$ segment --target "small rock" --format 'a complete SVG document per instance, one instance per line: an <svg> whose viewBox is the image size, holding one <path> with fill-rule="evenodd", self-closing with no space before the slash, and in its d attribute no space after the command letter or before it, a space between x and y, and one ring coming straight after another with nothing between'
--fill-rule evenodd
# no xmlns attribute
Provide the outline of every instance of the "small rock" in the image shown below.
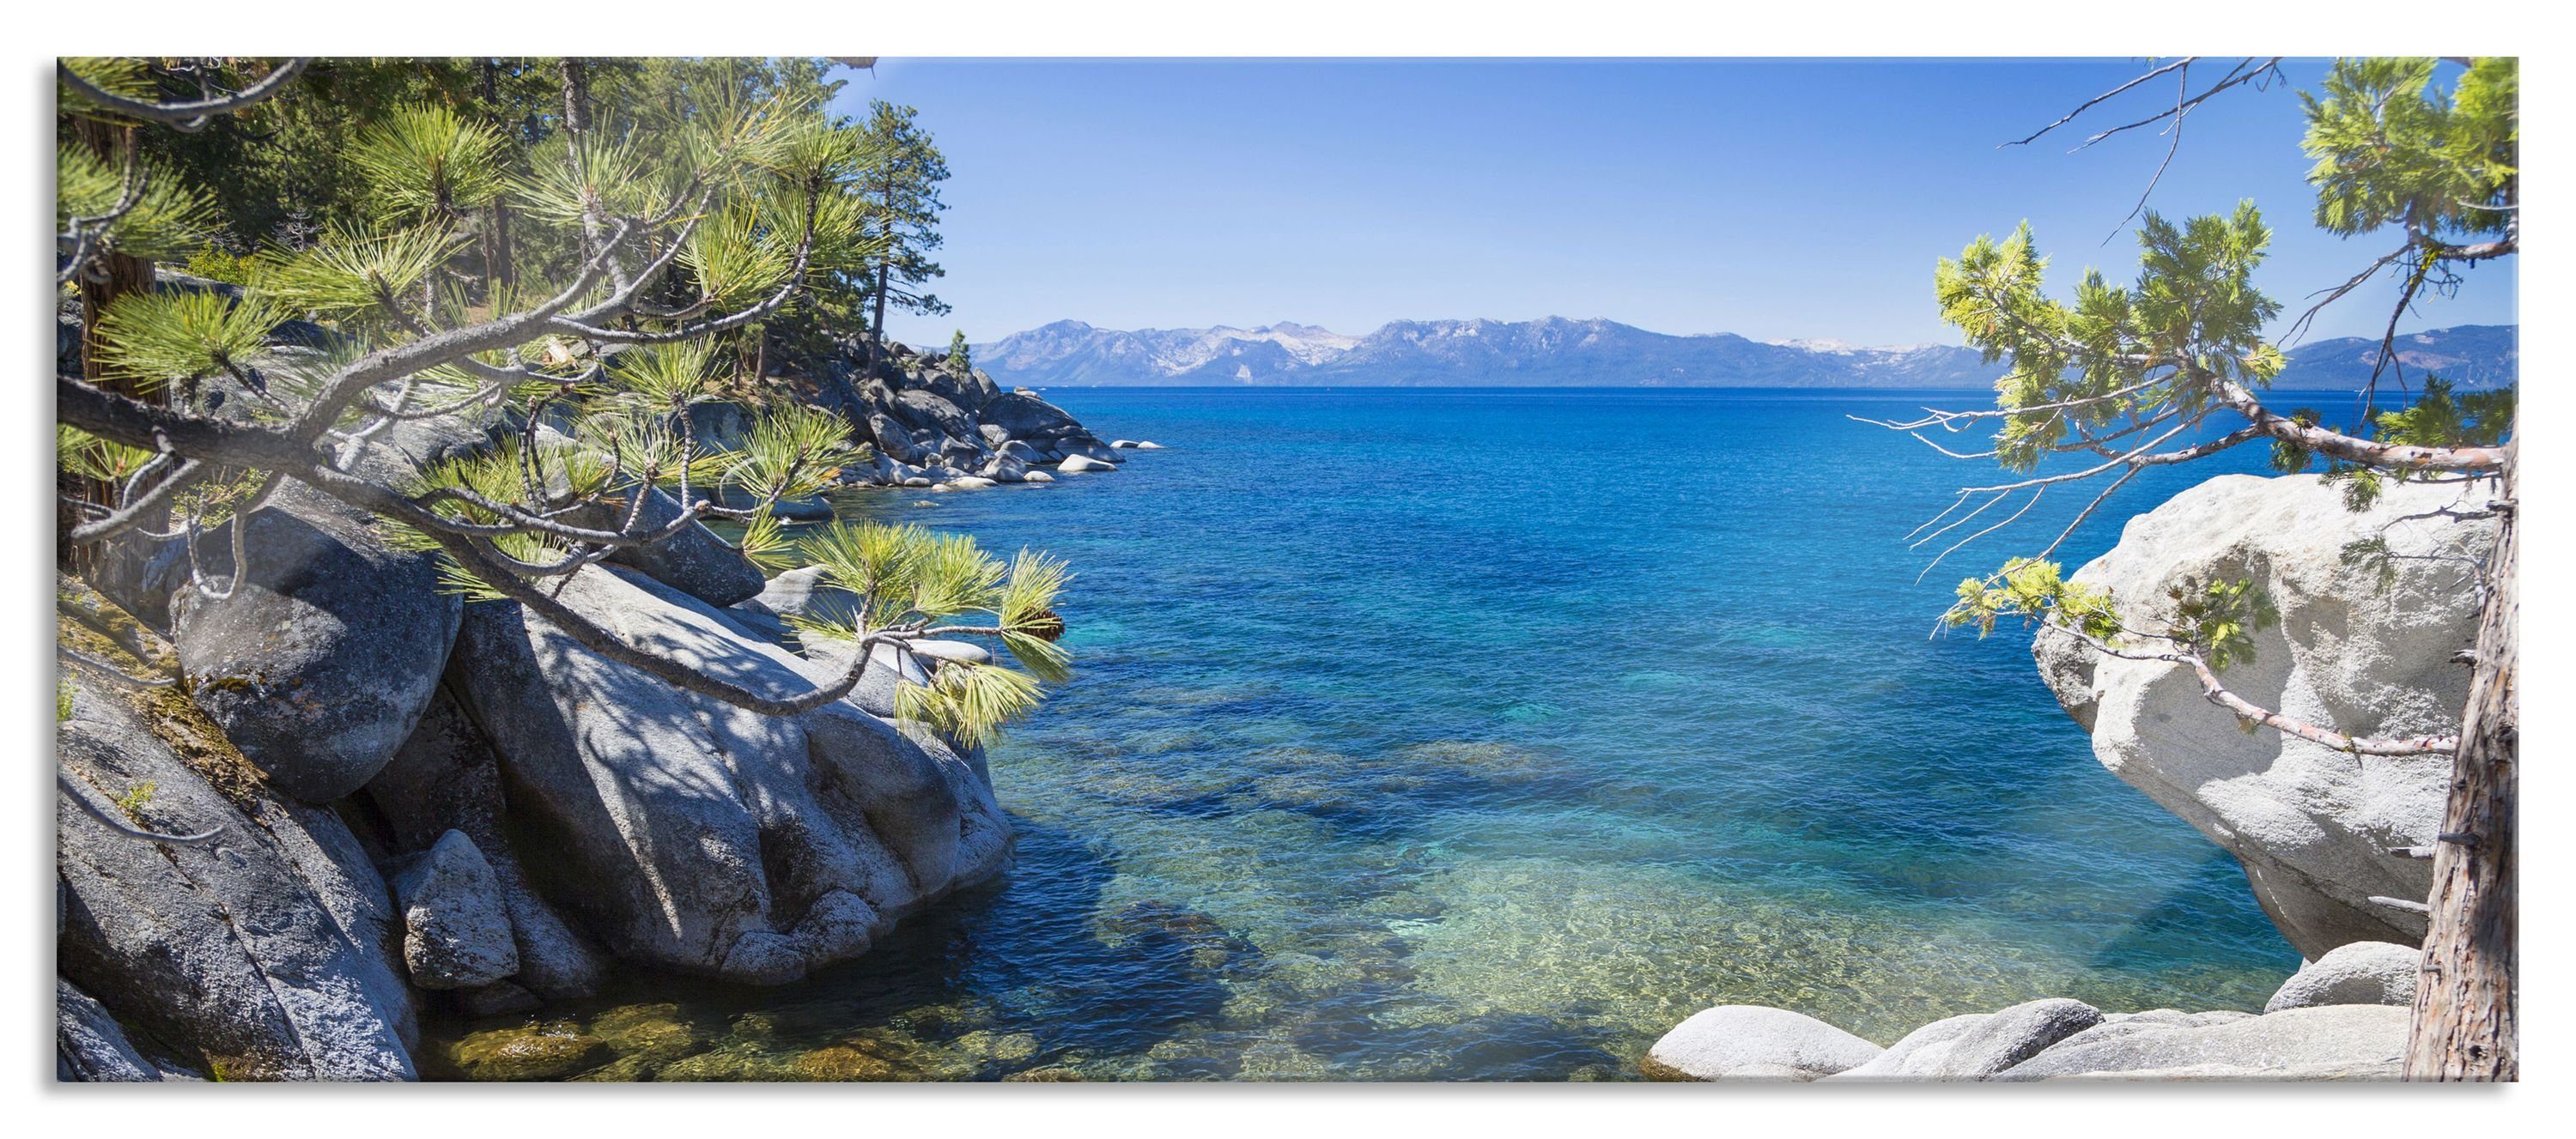
<svg viewBox="0 0 2576 1139"><path fill-rule="evenodd" d="M835 1045L804 1053L793 1063L793 1072L798 1079L822 1082L878 1082L897 1081L905 1078L892 1062L871 1052L847 1045Z"/></svg>
<svg viewBox="0 0 2576 1139"><path fill-rule="evenodd" d="M2410 1007L2414 1004L2423 956L2420 948L2385 942L2357 942L2340 946L2299 970L2268 1001L2264 1012L2329 1005L2370 1004Z"/></svg>
<svg viewBox="0 0 2576 1139"><path fill-rule="evenodd" d="M1787 1010L1762 1006L1730 1005L1703 1010L1674 1028L1655 1043L1639 1066L1650 1079L1683 1081L1723 1079L1741 1070L1751 1079L1779 1079L1782 1068L1805 1073L1809 1079L1841 1072L1867 1063L1884 1052L1880 1046L1819 1020Z"/></svg>
<svg viewBox="0 0 2576 1139"><path fill-rule="evenodd" d="M1135 449L1164 449L1164 445L1151 441L1139 441L1134 444Z"/></svg>
<svg viewBox="0 0 2576 1139"><path fill-rule="evenodd" d="M1085 1078L1075 1069L1061 1065L1050 1065L1007 1074L1002 1077L1002 1082L1084 1082Z"/></svg>
<svg viewBox="0 0 2576 1139"><path fill-rule="evenodd" d="M1112 464L1080 455L1072 455L1059 462L1057 470L1069 474L1111 470L1115 468Z"/></svg>
<svg viewBox="0 0 2576 1139"><path fill-rule="evenodd" d="M1026 483L1050 483L1056 480L1054 476L1044 471L1033 471L1026 472L1021 480Z"/></svg>
<svg viewBox="0 0 2576 1139"><path fill-rule="evenodd" d="M941 662L960 662L979 665L992 663L992 653L982 645L964 641L929 639L910 642L909 649L914 655Z"/></svg>
<svg viewBox="0 0 2576 1139"><path fill-rule="evenodd" d="M2004 1009L1968 1027L1952 1041L1927 1074L1929 1078L1952 1080L1981 1080L2011 1068L2048 1047L2103 1022L2100 1011L2077 1000L2045 998Z"/></svg>
<svg viewBox="0 0 2576 1139"><path fill-rule="evenodd" d="M1113 440L1109 445L1115 449L1134 449L1140 445L1135 441L1123 439Z"/></svg>
<svg viewBox="0 0 2576 1139"><path fill-rule="evenodd" d="M396 872L390 883L405 920L404 958L415 982L426 989L463 989L487 985L518 972L519 961L498 879L477 847L462 831L450 829L426 852Z"/></svg>

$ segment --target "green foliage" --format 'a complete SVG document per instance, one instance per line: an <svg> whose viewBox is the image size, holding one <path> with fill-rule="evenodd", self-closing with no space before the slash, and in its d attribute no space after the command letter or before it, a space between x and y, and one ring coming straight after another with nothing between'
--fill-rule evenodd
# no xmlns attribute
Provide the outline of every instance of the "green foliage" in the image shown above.
<svg viewBox="0 0 2576 1139"><path fill-rule="evenodd" d="M75 700L75 689L69 680L60 680L57 685L57 698L56 703L57 723L67 722L72 718Z"/></svg>
<svg viewBox="0 0 2576 1139"><path fill-rule="evenodd" d="M129 294L118 299L100 319L100 359L110 373L127 378L141 390L152 391L175 383L184 386L214 374L244 370L264 344L268 332L286 318L285 310L257 292L238 302L215 291L164 290Z"/></svg>
<svg viewBox="0 0 2576 1139"><path fill-rule="evenodd" d="M2167 590L2175 611L2167 636L2197 653L2213 671L2223 671L2234 664L2254 659L2252 634L2277 624L2280 616L2264 591L2251 578L2202 582L2188 580Z"/></svg>
<svg viewBox="0 0 2576 1139"><path fill-rule="evenodd" d="M2019 617L2026 623L2049 620L2105 643L2113 643L2123 630L2108 590L2067 580L2059 563L2027 558L2012 558L1999 572L1986 578L1963 578L1956 591L1956 600L1942 620L1950 627L1975 626L1981 639L1991 633L1999 618Z"/></svg>
<svg viewBox="0 0 2576 1139"><path fill-rule="evenodd" d="M875 631L926 628L973 612L992 616L992 625L973 627L998 638L1027 673L991 665L943 662L928 686L906 684L898 687L898 712L961 739L983 740L1033 709L1044 693L1040 683L1068 679L1070 657L1056 642L1064 627L1052 608L1069 575L1062 561L1024 549L1007 564L983 552L969 535L933 533L918 526L865 522L824 527L799 544L805 558L824 569L824 581L855 595L854 611L844 618L806 617L793 622L803 635L816 639L858 641Z"/></svg>
<svg viewBox="0 0 2576 1139"><path fill-rule="evenodd" d="M698 286L721 307L736 307L763 299L786 283L793 268L797 230L766 224L755 207L744 203L700 224L679 258L695 275Z"/></svg>
<svg viewBox="0 0 2576 1139"><path fill-rule="evenodd" d="M464 489L495 503L527 504L529 483L537 484L536 500L541 507L608 492L610 473L603 455L579 446L540 448L523 463L523 449L516 438L506 438L499 446L434 463L400 491L416 497L438 488ZM441 590L477 601L501 600L507 596L457 563L429 536L406 524L380 518L378 526L389 546L398 549L439 553ZM522 530L495 535L491 543L503 554L528 564L549 564L564 558L569 550L555 537ZM502 515L469 502L451 499L431 505L430 510L450 520L494 526L505 521Z"/></svg>
<svg viewBox="0 0 2576 1139"><path fill-rule="evenodd" d="M143 822L139 813L157 795L157 783L153 781L143 781L132 786L123 794L115 798L114 803L120 810L139 825Z"/></svg>
<svg viewBox="0 0 2576 1139"><path fill-rule="evenodd" d="M2001 242L1984 235L1936 268L1935 288L1945 321L1959 327L1988 363L2009 359L2009 370L1996 384L1998 408L2008 412L1995 438L1999 462L2010 471L2027 472L2058 444L2176 407L2194 412L2211 394L2176 365L2186 363L2257 386L2267 384L2286 362L2259 334L2280 307L2253 287L2250 278L2265 256L2271 233L2249 201L2227 217L2207 216L2176 225L2150 210L2140 231L2141 270L2133 287L2114 287L2097 271L2086 271L2070 305L2043 293L2045 268L2027 223Z"/></svg>
<svg viewBox="0 0 2576 1139"><path fill-rule="evenodd" d="M208 196L176 178L157 164L146 163L137 171L143 187L129 210L108 224L99 239L106 249L140 259L183 258L207 242L220 222ZM97 218L113 212L125 198L127 185L123 164L104 159L85 146L68 144L57 148L56 232L67 231L73 218Z"/></svg>
<svg viewBox="0 0 2576 1139"><path fill-rule="evenodd" d="M2348 568L2364 568L2373 573L2378 591L2385 592L2394 585L2397 576L2396 555L2383 535L2375 535L2345 544L2340 552L2339 563Z"/></svg>
<svg viewBox="0 0 2576 1139"><path fill-rule="evenodd" d="M798 567L796 543L786 535L785 527L771 510L760 510L746 522L744 535L735 547L768 577Z"/></svg>
<svg viewBox="0 0 2576 1139"><path fill-rule="evenodd" d="M247 259L219 245L207 244L195 250L183 266L183 271L193 276L240 286L249 284L253 267Z"/></svg>
<svg viewBox="0 0 2576 1139"><path fill-rule="evenodd" d="M491 204L501 193L506 181L500 161L505 146L499 131L484 123L468 120L452 108L427 103L398 107L381 123L363 133L347 159L367 183L372 199L384 214L403 221L446 221Z"/></svg>
<svg viewBox="0 0 2576 1139"><path fill-rule="evenodd" d="M2430 447L2492 446L2501 442L2513 424L2517 388L2510 386L2458 395L2448 381L2429 375L2423 383L2422 393L2410 407L2381 413L2373 420L2377 438L2388 443Z"/></svg>
<svg viewBox="0 0 2576 1139"><path fill-rule="evenodd" d="M755 420L741 447L720 457L721 479L758 500L786 500L812 497L837 484L841 469L864 460L865 447L852 445L850 426L838 414L808 405L789 403L768 411Z"/></svg>
<svg viewBox="0 0 2576 1139"><path fill-rule="evenodd" d="M176 493L171 500L174 516L195 518L202 527L209 529L220 527L229 521L243 508L248 506L267 480L267 473L254 469L228 471L229 477L212 477Z"/></svg>
<svg viewBox="0 0 2576 1139"><path fill-rule="evenodd" d="M2435 86L2435 58L2338 59L2319 93L2301 94L2310 126L2302 148L2317 162L2309 178L2318 188L2316 224L2331 232L2348 236L2390 225L2411 225L2429 234L2452 236L2502 231L2518 173L2518 63L2512 56L2477 59L2447 92Z"/></svg>
<svg viewBox="0 0 2576 1139"><path fill-rule="evenodd" d="M249 261L253 286L279 304L311 313L318 318L357 322L348 331L381 331L395 326L407 311L401 300L439 269L465 241L443 219L426 225L381 232L334 228L325 239L299 251L272 246Z"/></svg>
<svg viewBox="0 0 2576 1139"><path fill-rule="evenodd" d="M57 465L62 470L101 482L121 485L153 458L151 452L96 437L75 427L57 424Z"/></svg>
<svg viewBox="0 0 2576 1139"><path fill-rule="evenodd" d="M2402 476L2398 474L2386 474L2376 469L2355 464L2334 464L2322 476L2324 482L2342 487L2342 502L2347 511L2353 513L2366 512L2377 503L2389 481Z"/></svg>
<svg viewBox="0 0 2576 1139"><path fill-rule="evenodd" d="M942 662L927 685L903 684L897 688L895 704L898 717L923 724L950 738L981 743L996 739L1002 726L1023 719L1043 701L1044 691L1033 676L1008 668L964 662Z"/></svg>
<svg viewBox="0 0 2576 1139"><path fill-rule="evenodd" d="M954 331L944 362L946 370L956 377L963 378L972 372L971 350L964 332L960 329Z"/></svg>
<svg viewBox="0 0 2576 1139"><path fill-rule="evenodd" d="M2016 557L1988 578L1965 578L1957 588L1955 602L1942 618L1948 627L1976 627L1980 638L1990 634L2000 618L2019 618L2025 624L2054 624L2118 651L2139 636L2105 589L2068 580L2057 563ZM2279 614L2259 585L2248 578L2202 582L2188 580L2167 590L2171 613L2163 632L2147 634L2199 655L2215 671L2253 658L2252 634L2278 623Z"/></svg>
<svg viewBox="0 0 2576 1139"><path fill-rule="evenodd" d="M2415 399L2406 406L2373 415L2358 435L2388 444L2434 448L2495 446L2511 431L2517 400L2515 386L2460 394L2441 377L2428 375ZM2404 468L2383 469L2338 460L2329 461L2321 477L2342 487L2345 507L2355 513L2366 511L2378 501L2388 484L2422 477L2425 472ZM2314 453L2284 439L2273 444L2272 466L2285 475L2308 471L2316 457ZM2322 422L2318 411L2302 408L2289 414L2302 425L2315 426Z"/></svg>

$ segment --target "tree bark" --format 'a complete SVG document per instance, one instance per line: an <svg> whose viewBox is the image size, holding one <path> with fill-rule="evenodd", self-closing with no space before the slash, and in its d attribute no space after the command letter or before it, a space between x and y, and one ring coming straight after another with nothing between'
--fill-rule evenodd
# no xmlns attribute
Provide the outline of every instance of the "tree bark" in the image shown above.
<svg viewBox="0 0 2576 1139"><path fill-rule="evenodd" d="M2407 1080L2518 1081L2519 1074L2515 994L2517 979L2518 547L2517 442L2508 445L2499 494L2504 507L2491 561L2490 586L2480 619L2475 665L2435 864L2429 926L2405 1061Z"/></svg>
<svg viewBox="0 0 2576 1139"><path fill-rule="evenodd" d="M560 64L564 90L565 108L564 128L575 134L587 133L590 126L590 107L586 61L577 57L563 57Z"/></svg>
<svg viewBox="0 0 2576 1139"><path fill-rule="evenodd" d="M876 287L873 299L874 311L869 334L866 376L872 378L876 375L879 361L883 355L886 300L890 274L890 262L881 262L878 270Z"/></svg>
<svg viewBox="0 0 2576 1139"><path fill-rule="evenodd" d="M85 271L76 278L81 307L80 367L82 378L92 385L149 403L166 403L166 395L145 392L131 382L119 383L108 377L103 365L101 317L114 302L129 294L151 290L156 270L149 260L109 251L98 254L92 264L98 276ZM64 120L70 133L112 167L122 164L124 148L139 145L130 128L83 115ZM87 572L96 561L95 547L71 547L61 539L83 519L67 502L57 508L58 564L76 572ZM113 508L118 488L99 480L64 475L58 492L101 506Z"/></svg>
<svg viewBox="0 0 2576 1139"><path fill-rule="evenodd" d="M508 206L497 198L484 208L480 243L485 272L486 303L494 311L501 310L514 282ZM512 128L504 116L497 89L499 61L488 57L481 60L480 94L487 121L507 135Z"/></svg>

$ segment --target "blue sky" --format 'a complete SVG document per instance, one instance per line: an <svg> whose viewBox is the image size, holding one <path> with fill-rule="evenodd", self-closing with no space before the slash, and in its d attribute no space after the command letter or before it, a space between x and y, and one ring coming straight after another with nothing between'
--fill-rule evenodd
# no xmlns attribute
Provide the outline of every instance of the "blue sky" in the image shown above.
<svg viewBox="0 0 2576 1139"><path fill-rule="evenodd" d="M934 287L954 313L890 321L897 338L939 344L957 327L979 342L1065 317L1113 328L1309 323L1360 335L1391 319L1605 317L1668 333L1734 332L1759 339L1830 338L1869 344L1955 342L1930 299L1932 264L1978 235L2031 220L2062 281L2095 264L2121 279L2134 275L2135 244L2127 229L2105 246L2163 158L2169 138L2139 130L2069 155L2088 130L1998 149L2145 69L2136 61L1949 61L1029 60L891 59L850 78L839 105L856 113L873 97L914 105L950 161L944 279ZM2290 86L2232 91L2197 108L2150 207L2175 215L2221 211L2250 195L2278 231L2261 285L2292 310L2397 243L2393 237L2340 239L2313 229L2295 88L2314 87L2323 63L2288 65ZM2405 328L2514 320L2512 269L2480 267L2458 299L2427 301ZM2377 335L2394 285L2350 297L2329 309L2312 336ZM2175 90L2162 78L2074 125L2106 126L2146 116Z"/></svg>

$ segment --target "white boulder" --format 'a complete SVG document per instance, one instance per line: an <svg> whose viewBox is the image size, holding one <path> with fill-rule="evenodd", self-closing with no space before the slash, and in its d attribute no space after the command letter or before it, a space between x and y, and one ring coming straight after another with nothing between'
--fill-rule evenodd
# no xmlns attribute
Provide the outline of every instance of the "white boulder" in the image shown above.
<svg viewBox="0 0 2576 1139"><path fill-rule="evenodd" d="M1651 1079L1679 1081L1814 1079L1866 1064L1884 1051L1880 1046L1819 1020L1791 1011L1763 1006L1727 1005L1698 1012L1656 1041L1640 1065Z"/></svg>
<svg viewBox="0 0 2576 1139"><path fill-rule="evenodd" d="M2285 1009L2348 1004L2374 1004L2413 1007L2424 954L2419 947L2380 942L2357 942L2341 946L2306 966L2284 983L2266 1005L2266 1013Z"/></svg>
<svg viewBox="0 0 2576 1139"><path fill-rule="evenodd" d="M2277 624L2256 634L2253 658L2228 668L2223 681L2246 700L2348 734L2405 737L2455 732L2470 672L2450 659L2473 642L2477 603L2463 575L2492 541L2492 522L2458 522L2428 512L2481 506L2489 491L2452 485L2396 484L2368 512L2347 511L2341 488L2315 477L2222 476L2129 521L2118 546L2074 574L2076 581L2108 587L2132 625L2158 625L2169 587L2246 576L2258 581L2281 615ZM2033 646L2040 670L2071 717L2090 731L2098 760L2239 858L2263 907L2298 951L2312 960L2353 941L2420 942L2422 915L2370 902L2372 895L2421 899L2429 890L2429 863L2390 852L2433 843L2445 803L2448 756L2358 757L2271 731L2246 732L2230 713L2207 702L2186 665L2106 657L2067 633L2043 630ZM2396 558L2374 558L2364 544L2382 540Z"/></svg>

